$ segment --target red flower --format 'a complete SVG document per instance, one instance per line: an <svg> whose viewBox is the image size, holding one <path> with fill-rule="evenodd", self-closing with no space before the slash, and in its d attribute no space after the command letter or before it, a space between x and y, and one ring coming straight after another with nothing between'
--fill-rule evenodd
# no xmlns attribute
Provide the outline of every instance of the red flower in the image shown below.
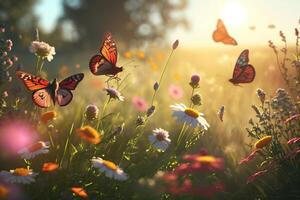
<svg viewBox="0 0 300 200"><path fill-rule="evenodd" d="M295 138L290 138L292 139L288 140L287 144L294 144L298 142L299 140L300 142L300 137L293 137Z"/></svg>
<svg viewBox="0 0 300 200"><path fill-rule="evenodd" d="M252 152L251 153L251 154L246 157L239 162L240 165L248 162L253 159L258 151L260 151L260 149L256 149Z"/></svg>

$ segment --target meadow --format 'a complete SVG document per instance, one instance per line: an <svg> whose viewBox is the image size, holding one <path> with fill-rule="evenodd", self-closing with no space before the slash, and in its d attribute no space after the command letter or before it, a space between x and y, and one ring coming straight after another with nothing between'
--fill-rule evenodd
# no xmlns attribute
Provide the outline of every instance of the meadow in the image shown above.
<svg viewBox="0 0 300 200"><path fill-rule="evenodd" d="M18 62L24 66L18 69L16 64L8 69L10 75L2 77L1 133L14 132L7 139L2 138L0 159L2 174L0 185L0 199L168 199L299 199L299 128L297 96L297 82L299 66L299 54L292 45L288 50L286 65L290 70L286 76L280 72L281 65L277 63L273 50L268 45L245 47L238 46L234 48L222 45L218 48L207 48L189 49L181 48L181 41L179 37L179 45L170 44L165 47L152 46L142 49L126 49L118 48L119 53L118 66L123 66L124 71L119 74L119 79L113 79L106 83L108 76L94 76L88 68L89 60L98 50L77 53L57 52L51 63L44 58L42 71L37 73L35 66L38 58L43 58L37 52L18 55ZM31 94L14 73L17 69L51 80L56 77L60 81L73 74L84 73L84 78L72 92L74 96L72 102L64 108L57 105L42 109L33 104ZM249 49L249 61L256 69L256 79L250 84L233 85L229 80L238 57L243 49ZM171 106L182 103L203 114L209 125L206 131L203 123L195 127L180 122L174 118ZM32 152L38 140L49 143L38 143L47 151L31 158L25 158L16 150L29 146ZM166 130L169 134L164 147L155 145L149 138L159 128ZM16 183L17 178L31 176L35 180ZM222 121L218 112L221 106L226 107ZM106 90L109 86L118 90L121 94L111 93ZM190 101L197 92L202 97L198 100ZM22 142L19 138L23 134L31 138ZM9 175L18 177L6 182ZM201 78L193 84L194 75ZM289 77L290 85L285 82L285 77ZM29 128L22 132L23 125ZM124 101L119 97L124 96Z"/></svg>

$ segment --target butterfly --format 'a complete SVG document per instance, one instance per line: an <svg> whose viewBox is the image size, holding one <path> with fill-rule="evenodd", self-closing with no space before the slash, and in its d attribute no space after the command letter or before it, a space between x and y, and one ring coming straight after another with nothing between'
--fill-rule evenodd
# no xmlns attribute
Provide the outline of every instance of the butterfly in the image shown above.
<svg viewBox="0 0 300 200"><path fill-rule="evenodd" d="M215 42L222 42L223 44L230 45L236 45L238 44L236 40L231 36L229 35L225 26L222 20L220 19L218 19L216 29L213 33L212 37Z"/></svg>
<svg viewBox="0 0 300 200"><path fill-rule="evenodd" d="M39 107L44 108L50 107L52 101L55 106L56 101L60 106L65 106L69 104L73 98L73 94L72 94L71 90L75 90L78 84L84 77L83 73L76 74L69 77L65 79L58 83L56 79L54 79L51 84L49 81L22 71L17 71L16 74L22 81L28 90L33 91L32 98L33 102Z"/></svg>
<svg viewBox="0 0 300 200"><path fill-rule="evenodd" d="M225 105L221 106L217 114L218 114L219 119L223 122L223 119L225 110L225 106L223 106Z"/></svg>
<svg viewBox="0 0 300 200"><path fill-rule="evenodd" d="M123 71L123 67L118 67L116 66L118 53L117 50L116 44L112 37L112 33L106 33L104 37L104 41L100 49L100 53L96 55L95 55L90 59L89 64L90 71L95 75L103 75L114 76L120 72Z"/></svg>
<svg viewBox="0 0 300 200"><path fill-rule="evenodd" d="M254 67L250 64L249 63L249 50L247 49L243 51L238 58L236 63L235 66L232 77L229 81L234 84L245 83L249 83L253 81L255 77L256 73Z"/></svg>

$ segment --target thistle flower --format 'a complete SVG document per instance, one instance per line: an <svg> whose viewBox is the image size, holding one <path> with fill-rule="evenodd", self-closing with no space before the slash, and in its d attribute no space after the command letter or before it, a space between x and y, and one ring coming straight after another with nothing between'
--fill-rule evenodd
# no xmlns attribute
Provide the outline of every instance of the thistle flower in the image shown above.
<svg viewBox="0 0 300 200"><path fill-rule="evenodd" d="M198 88L199 86L200 79L200 75L196 74L192 75L191 78L190 83L189 83L192 88Z"/></svg>
<svg viewBox="0 0 300 200"><path fill-rule="evenodd" d="M113 88L106 88L104 89L107 93L107 96L108 94L110 98L119 100L120 101L124 101L124 96L121 95L121 94L117 89Z"/></svg>
<svg viewBox="0 0 300 200"><path fill-rule="evenodd" d="M59 167L60 166L56 163L50 162L46 162L48 163L44 163L42 167L42 171L45 172L51 172L57 170Z"/></svg>
<svg viewBox="0 0 300 200"><path fill-rule="evenodd" d="M203 116L204 116L204 114L199 112L196 110L192 108L187 107L183 104L174 104L176 105L172 105L171 107L173 111L173 116L178 119L177 120L190 125L194 127L199 126L206 130L208 129L209 125Z"/></svg>
<svg viewBox="0 0 300 200"><path fill-rule="evenodd" d="M45 124L46 124L51 120L55 119L57 116L57 112L55 111L49 111L44 113L43 113L40 118L40 121Z"/></svg>
<svg viewBox="0 0 300 200"><path fill-rule="evenodd" d="M98 115L99 111L98 107L95 105L89 105L86 107L85 114L86 118L91 121L92 120L96 119Z"/></svg>
<svg viewBox="0 0 300 200"><path fill-rule="evenodd" d="M85 199L88 198L88 195L84 189L85 188L79 187L72 187L71 190L75 195Z"/></svg>
<svg viewBox="0 0 300 200"><path fill-rule="evenodd" d="M29 184L35 182L35 176L39 175L38 174L33 172L32 171L31 169L21 168L16 168L16 169L8 171L4 171L4 170L0 172L0 178L1 176L4 180L5 181L10 183L14 183Z"/></svg>
<svg viewBox="0 0 300 200"><path fill-rule="evenodd" d="M264 136L264 137L255 142L254 147L255 145L256 149L260 149L268 145L272 140L272 136Z"/></svg>
<svg viewBox="0 0 300 200"><path fill-rule="evenodd" d="M29 46L30 52L35 53L35 54L43 59L47 59L49 62L53 60L53 55L56 55L55 48L51 46L47 43L38 41L33 41L30 46L30 48Z"/></svg>
<svg viewBox="0 0 300 200"><path fill-rule="evenodd" d="M194 94L191 98L191 100L194 106L195 104L197 106L198 104L198 106L202 105L202 100L201 102L202 99L200 94L198 93Z"/></svg>
<svg viewBox="0 0 300 200"><path fill-rule="evenodd" d="M257 94L262 104L263 103L264 103L266 95L264 91L262 89L258 88L257 90Z"/></svg>
<svg viewBox="0 0 300 200"><path fill-rule="evenodd" d="M150 142L151 142L152 146L162 151L165 151L168 147L171 141L169 137L169 132L163 129L159 128L153 130L153 134L148 137Z"/></svg>
<svg viewBox="0 0 300 200"><path fill-rule="evenodd" d="M123 181L128 179L127 174L120 168L114 163L110 161L102 159L103 158L98 158L94 157L92 160L91 158L92 166L95 168L99 170L99 172L103 172L107 177L112 178L116 180Z"/></svg>
<svg viewBox="0 0 300 200"><path fill-rule="evenodd" d="M93 144L97 144L101 142L101 134L96 130L90 126L84 126L82 127L77 129L76 131L79 136L80 137L88 142L92 143Z"/></svg>

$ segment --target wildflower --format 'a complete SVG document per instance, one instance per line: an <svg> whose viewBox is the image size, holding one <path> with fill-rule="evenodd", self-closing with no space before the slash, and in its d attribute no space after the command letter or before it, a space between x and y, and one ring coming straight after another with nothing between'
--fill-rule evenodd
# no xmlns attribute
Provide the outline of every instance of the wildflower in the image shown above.
<svg viewBox="0 0 300 200"><path fill-rule="evenodd" d="M153 134L149 136L149 140L155 148L159 149L163 151L165 151L168 147L171 141L169 137L169 132L163 129L159 128L153 130Z"/></svg>
<svg viewBox="0 0 300 200"><path fill-rule="evenodd" d="M22 157L20 158L27 159L32 159L41 154L47 154L49 151L50 146L49 142L46 142L40 141L28 147L26 147L18 151L18 154Z"/></svg>
<svg viewBox="0 0 300 200"><path fill-rule="evenodd" d="M192 100L193 105L200 105L198 106L202 105L201 99L201 95L197 93L195 94L191 97L191 102Z"/></svg>
<svg viewBox="0 0 300 200"><path fill-rule="evenodd" d="M147 117L150 117L155 111L155 106L152 105L147 111L147 114L146 112Z"/></svg>
<svg viewBox="0 0 300 200"><path fill-rule="evenodd" d="M0 185L0 199L7 199L9 191L9 189L5 186L1 184Z"/></svg>
<svg viewBox="0 0 300 200"><path fill-rule="evenodd" d="M145 58L145 53L143 51L139 50L136 52L136 53L139 59L141 59L141 60Z"/></svg>
<svg viewBox="0 0 300 200"><path fill-rule="evenodd" d="M95 105L89 105L86 107L85 114L86 118L89 120L93 120L97 118L99 111L98 107Z"/></svg>
<svg viewBox="0 0 300 200"><path fill-rule="evenodd" d="M38 41L33 41L31 44L30 48L30 52L35 53L35 54L43 59L48 58L46 59L50 62L52 59L53 61L53 55L56 55L55 48L51 46L47 43Z"/></svg>
<svg viewBox="0 0 300 200"><path fill-rule="evenodd" d="M251 183L252 182L257 178L262 176L263 175L268 171L266 170L263 170L259 171L253 174L247 178L247 184Z"/></svg>
<svg viewBox="0 0 300 200"><path fill-rule="evenodd" d="M54 119L57 117L57 113L54 111L50 111L43 113L40 118L40 121L45 124L49 123L47 122Z"/></svg>
<svg viewBox="0 0 300 200"><path fill-rule="evenodd" d="M179 44L179 42L178 38L173 44L172 47L174 51L178 46Z"/></svg>
<svg viewBox="0 0 300 200"><path fill-rule="evenodd" d="M221 105L221 108L219 110L217 114L218 114L219 119L223 122L223 118L225 110L224 104L222 107Z"/></svg>
<svg viewBox="0 0 300 200"><path fill-rule="evenodd" d="M11 67L13 65L13 61L9 58L7 58L6 61L6 65L7 67Z"/></svg>
<svg viewBox="0 0 300 200"><path fill-rule="evenodd" d="M182 98L183 94L183 90L179 87L175 85L171 84L173 85L170 85L168 91L169 91L169 95L174 99L178 99Z"/></svg>
<svg viewBox="0 0 300 200"><path fill-rule="evenodd" d="M1 177L7 182L12 183L16 183L27 184L35 182L35 176L39 175L38 174L33 172L32 171L31 169L21 168L16 168L16 169L8 171L4 171L4 170L0 172L0 177Z"/></svg>
<svg viewBox="0 0 300 200"><path fill-rule="evenodd" d="M138 110L142 112L146 111L148 106L147 105L146 99L145 101L143 98L136 96L135 95L132 99L132 102L135 108Z"/></svg>
<svg viewBox="0 0 300 200"><path fill-rule="evenodd" d="M124 57L128 59L132 58L132 52L131 51L127 51L124 53Z"/></svg>
<svg viewBox="0 0 300 200"><path fill-rule="evenodd" d="M140 116L139 115L136 121L136 126L139 126L144 125L145 121L144 117Z"/></svg>
<svg viewBox="0 0 300 200"><path fill-rule="evenodd" d="M126 173L114 163L110 161L102 159L103 158L99 158L93 157L95 158L91 159L92 165L93 167L98 169L100 171L98 172L103 172L107 177L115 179L121 181L127 180L127 178L128 178Z"/></svg>
<svg viewBox="0 0 300 200"><path fill-rule="evenodd" d="M13 44L12 40L8 39L7 41L6 39L6 46L8 47L12 47L13 45Z"/></svg>
<svg viewBox="0 0 300 200"><path fill-rule="evenodd" d="M257 153L259 150L260 152L260 149L256 149L252 152L250 152L252 153L245 158L243 159L239 162L240 165L244 163L246 163L253 159Z"/></svg>
<svg viewBox="0 0 300 200"><path fill-rule="evenodd" d="M93 144L97 144L100 143L101 139L101 136L99 132L90 126L84 126L82 127L77 129L76 131L79 136L83 139Z"/></svg>
<svg viewBox="0 0 300 200"><path fill-rule="evenodd" d="M88 198L88 195L85 190L81 187L72 187L71 190L74 194L82 198Z"/></svg>
<svg viewBox="0 0 300 200"><path fill-rule="evenodd" d="M262 89L258 88L257 90L257 94L262 104L263 103L264 103L266 95L264 91Z"/></svg>
<svg viewBox="0 0 300 200"><path fill-rule="evenodd" d="M286 119L284 122L286 124L292 121L294 121L294 120L299 118L300 116L300 114L295 114L297 115L294 115Z"/></svg>
<svg viewBox="0 0 300 200"><path fill-rule="evenodd" d="M153 88L156 92L158 90L159 86L159 85L156 81L154 85L153 84Z"/></svg>
<svg viewBox="0 0 300 200"><path fill-rule="evenodd" d="M288 94L284 89L280 88L276 91L276 96L272 98L271 103L271 107L275 110L277 110L282 114L286 116L290 116L290 115L295 113L296 111L296 109L289 94Z"/></svg>
<svg viewBox="0 0 300 200"><path fill-rule="evenodd" d="M200 77L198 74L195 74L191 76L191 78L190 83L189 83L192 88L196 88L199 87Z"/></svg>
<svg viewBox="0 0 300 200"><path fill-rule="evenodd" d="M209 125L203 116L204 114L197 111L197 110L190 108L187 107L183 104L174 104L176 105L172 105L171 107L173 111L173 116L177 118L177 120L182 122L187 123L194 127L198 126L198 125L202 127L203 129L207 130L209 126Z"/></svg>
<svg viewBox="0 0 300 200"><path fill-rule="evenodd" d="M290 139L289 139L287 143L288 144L294 144L300 141L300 137L295 137Z"/></svg>
<svg viewBox="0 0 300 200"><path fill-rule="evenodd" d="M120 101L124 101L124 96L121 95L121 94L117 89L113 88L106 88L104 89L107 93L107 96L108 94L110 98L119 100Z"/></svg>
<svg viewBox="0 0 300 200"><path fill-rule="evenodd" d="M260 139L256 142L255 142L254 146L258 149L260 149L268 145L272 140L272 136L264 136L264 137Z"/></svg>
<svg viewBox="0 0 300 200"><path fill-rule="evenodd" d="M42 171L45 172L51 172L57 170L59 167L60 166L56 163L50 162L46 162L48 163L44 163L42 167Z"/></svg>

